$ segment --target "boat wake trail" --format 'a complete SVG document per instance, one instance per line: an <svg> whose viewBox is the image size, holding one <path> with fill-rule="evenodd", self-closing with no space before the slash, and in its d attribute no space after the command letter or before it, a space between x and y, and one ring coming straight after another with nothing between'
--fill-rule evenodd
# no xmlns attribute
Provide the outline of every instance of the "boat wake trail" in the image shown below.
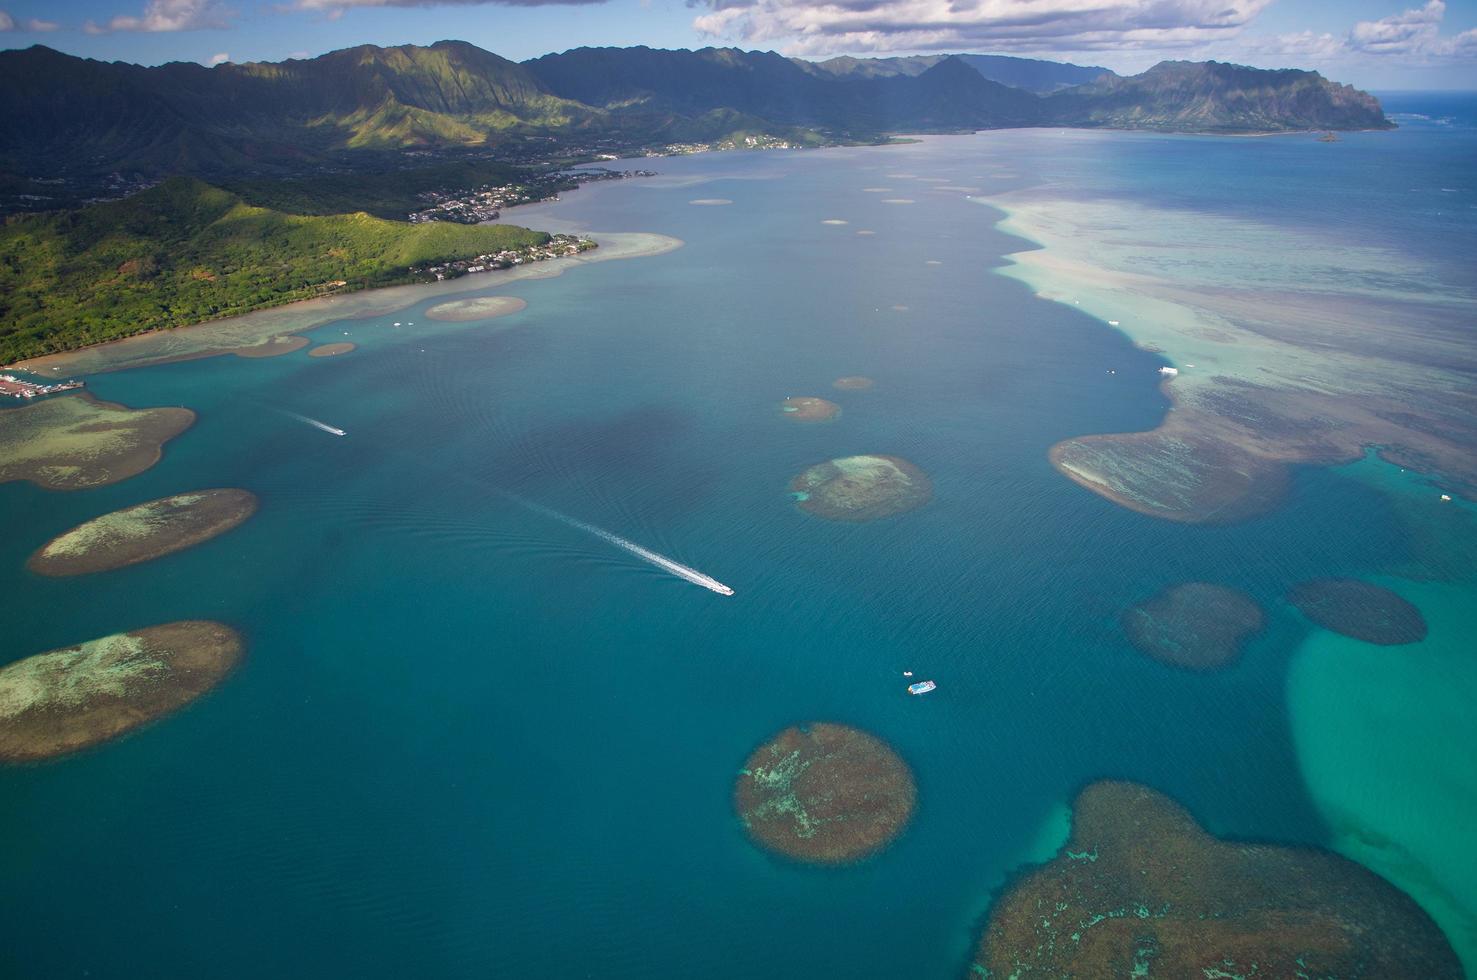
<svg viewBox="0 0 1477 980"><path fill-rule="evenodd" d="M730 596L734 594L733 589L708 575L606 530L526 499L508 491L500 491L509 499L527 509L576 529L583 531L626 551L671 574L721 595Z"/></svg>
<svg viewBox="0 0 1477 980"><path fill-rule="evenodd" d="M346 431L340 428L334 427L322 422L293 412L278 409L282 414L333 435L342 437L346 435Z"/></svg>

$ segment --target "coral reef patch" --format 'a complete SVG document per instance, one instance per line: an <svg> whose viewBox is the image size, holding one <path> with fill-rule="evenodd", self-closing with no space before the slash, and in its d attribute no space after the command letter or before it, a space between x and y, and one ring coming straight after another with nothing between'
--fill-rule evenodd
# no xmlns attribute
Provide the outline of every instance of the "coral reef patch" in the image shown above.
<svg viewBox="0 0 1477 980"><path fill-rule="evenodd" d="M1464 975L1456 956L1440 929L1409 896L1361 865L1331 853L1311 849L1223 841L1209 835L1174 801L1146 787L1124 782L1098 782L1081 792L1075 804L1071 839L1055 859L1020 878L996 900L975 956L975 972L988 977L1045 978L1078 977L1219 978L1246 977L1331 977L1354 980L1395 977L1458 978Z"/></svg>
<svg viewBox="0 0 1477 980"><path fill-rule="evenodd" d="M1398 645L1418 642L1427 636L1427 624L1419 609L1396 593L1379 585L1352 579L1318 579L1299 584L1289 593L1289 601L1317 625L1352 638L1379 645Z"/></svg>
<svg viewBox="0 0 1477 980"><path fill-rule="evenodd" d="M920 507L932 498L932 484L926 474L912 463L895 456L879 455L860 455L835 459L809 467L791 481L790 488L800 508L819 517L839 521L864 522L895 515Z"/></svg>
<svg viewBox="0 0 1477 980"><path fill-rule="evenodd" d="M27 480L49 490L76 490L111 484L131 477L153 466L160 458L163 444L188 429L195 419L195 413L185 408L131 409L119 404L101 401L85 393L44 399L23 407L0 410L0 482Z"/></svg>
<svg viewBox="0 0 1477 980"><path fill-rule="evenodd" d="M1227 666L1237 658L1247 637L1261 629L1264 623L1264 613L1254 600L1238 590L1205 582L1190 582L1174 586L1146 601L1125 610L1121 617L1121 624L1131 643L1141 651L1164 663L1193 670L1207 671Z"/></svg>
<svg viewBox="0 0 1477 980"><path fill-rule="evenodd" d="M76 752L122 735L186 705L220 683L240 661L244 648L240 634L226 625L209 621L180 621L99 638L78 645L32 656L0 668L0 763L40 762Z"/></svg>
<svg viewBox="0 0 1477 980"><path fill-rule="evenodd" d="M885 742L861 730L832 722L789 727L755 750L746 761L734 789L734 806L747 832L761 846L803 861L826 864L850 864L877 852L897 837L908 824L916 807L916 785L909 767Z"/></svg>
<svg viewBox="0 0 1477 980"><path fill-rule="evenodd" d="M226 488L201 490L154 500L99 516L52 539L29 558L27 568L45 576L69 576L105 571L143 562L194 546L235 528L255 513L258 499L245 489Z"/></svg>

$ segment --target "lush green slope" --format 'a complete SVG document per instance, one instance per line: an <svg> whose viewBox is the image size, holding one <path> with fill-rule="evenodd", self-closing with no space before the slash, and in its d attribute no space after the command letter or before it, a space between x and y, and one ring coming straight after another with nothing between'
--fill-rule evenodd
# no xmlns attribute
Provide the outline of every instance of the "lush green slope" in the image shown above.
<svg viewBox="0 0 1477 980"><path fill-rule="evenodd" d="M408 214L426 206L418 195L431 191L456 191L492 184L516 183L528 178L526 173L516 168L486 160L452 162L396 171L336 174L291 179L261 178L219 181L219 186L239 195L246 203L294 214L311 215L342 214L361 211L383 218L401 220Z"/></svg>
<svg viewBox="0 0 1477 980"><path fill-rule="evenodd" d="M55 350L71 349L148 330L177 326L313 296L334 289L349 289L409 281L409 266L541 243L549 236L513 226L469 226L445 223L412 224L382 220L362 213L325 216L300 216L248 205L236 195L188 178L176 178L129 199L70 212L11 217L0 229L0 364Z"/></svg>

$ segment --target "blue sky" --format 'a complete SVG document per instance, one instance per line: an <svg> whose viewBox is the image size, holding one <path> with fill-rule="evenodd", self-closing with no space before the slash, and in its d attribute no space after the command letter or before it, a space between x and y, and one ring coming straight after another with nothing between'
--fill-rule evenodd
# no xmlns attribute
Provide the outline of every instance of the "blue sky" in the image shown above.
<svg viewBox="0 0 1477 980"><path fill-rule="evenodd" d="M174 60L282 60L359 44L429 43L444 38L463 39L516 60L582 45L678 47L731 44L809 57L954 51L994 52L1098 64L1125 72L1138 71L1163 58L1228 60L1269 67L1309 67L1365 88L1477 88L1477 0L901 0L617 0L486 2L482 0L0 0L0 48L41 43L85 57L153 64Z"/></svg>

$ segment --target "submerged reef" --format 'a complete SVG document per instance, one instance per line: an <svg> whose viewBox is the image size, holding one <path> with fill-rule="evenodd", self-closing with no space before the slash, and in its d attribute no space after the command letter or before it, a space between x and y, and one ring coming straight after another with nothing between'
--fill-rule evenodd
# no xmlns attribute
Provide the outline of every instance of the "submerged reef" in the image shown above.
<svg viewBox="0 0 1477 980"><path fill-rule="evenodd" d="M910 768L885 742L863 731L840 724L818 723L787 728L749 755L734 789L734 806L749 835L762 846L803 861L827 864L849 864L875 853L898 836L912 817L916 804L916 787Z"/></svg>
<svg viewBox="0 0 1477 980"><path fill-rule="evenodd" d="M100 401L85 393L44 399L20 408L0 410L0 483L24 479L50 490L76 490L111 484L131 477L153 466L161 456L163 443L185 431L195 421L195 413L185 408L155 408L134 410L118 404Z"/></svg>
<svg viewBox="0 0 1477 980"><path fill-rule="evenodd" d="M257 497L245 490L228 488L202 490L154 500L97 517L52 539L30 557L26 566L35 573L50 576L67 576L100 572L139 563L188 548L231 530L249 518L257 509Z"/></svg>
<svg viewBox="0 0 1477 980"><path fill-rule="evenodd" d="M349 342L336 342L317 346L308 351L308 356L318 358L335 356L350 352L356 349L356 344Z"/></svg>
<svg viewBox="0 0 1477 980"><path fill-rule="evenodd" d="M894 456L878 455L861 455L835 459L809 467L791 481L790 487L799 507L810 513L830 520L864 522L894 515L920 507L932 498L932 484L926 474L910 462Z"/></svg>
<svg viewBox="0 0 1477 980"><path fill-rule="evenodd" d="M833 381L833 387L839 390L866 390L872 388L875 383L873 379L863 376L845 376Z"/></svg>
<svg viewBox="0 0 1477 980"><path fill-rule="evenodd" d="M804 396L793 396L785 399L781 406L782 413L790 420L808 422L831 421L840 414L841 408L834 403L818 397Z"/></svg>
<svg viewBox="0 0 1477 980"><path fill-rule="evenodd" d="M426 309L425 316L429 319L446 322L468 322L495 318L518 312L526 308L527 302L517 297L499 296L488 296L443 302Z"/></svg>
<svg viewBox="0 0 1477 980"><path fill-rule="evenodd" d="M1082 791L1075 804L1071 838L1056 858L1019 879L996 900L975 957L975 972L999 978L1124 977L1174 978L1329 977L1351 980L1398 977L1461 978L1463 969L1441 930L1409 896L1363 866L1333 854L1311 849L1223 841L1209 835L1174 801L1145 787L1124 782L1099 782Z"/></svg>
<svg viewBox="0 0 1477 980"><path fill-rule="evenodd" d="M1398 645L1418 642L1426 637L1427 625L1419 609L1396 593L1384 587L1353 579L1317 579L1297 585L1289 595L1289 601L1317 625L1353 638L1378 645Z"/></svg>
<svg viewBox="0 0 1477 980"><path fill-rule="evenodd" d="M1174 586L1154 597L1124 611L1120 623L1135 648L1164 663L1199 671L1213 670L1229 665L1238 657L1245 639L1263 627L1264 614L1256 602L1238 590L1205 582L1191 582Z"/></svg>
<svg viewBox="0 0 1477 980"><path fill-rule="evenodd" d="M217 685L238 664L244 650L241 636L228 626L211 621L181 621L109 636L26 658L0 669L0 763L35 762L69 754L119 736L182 707Z"/></svg>

